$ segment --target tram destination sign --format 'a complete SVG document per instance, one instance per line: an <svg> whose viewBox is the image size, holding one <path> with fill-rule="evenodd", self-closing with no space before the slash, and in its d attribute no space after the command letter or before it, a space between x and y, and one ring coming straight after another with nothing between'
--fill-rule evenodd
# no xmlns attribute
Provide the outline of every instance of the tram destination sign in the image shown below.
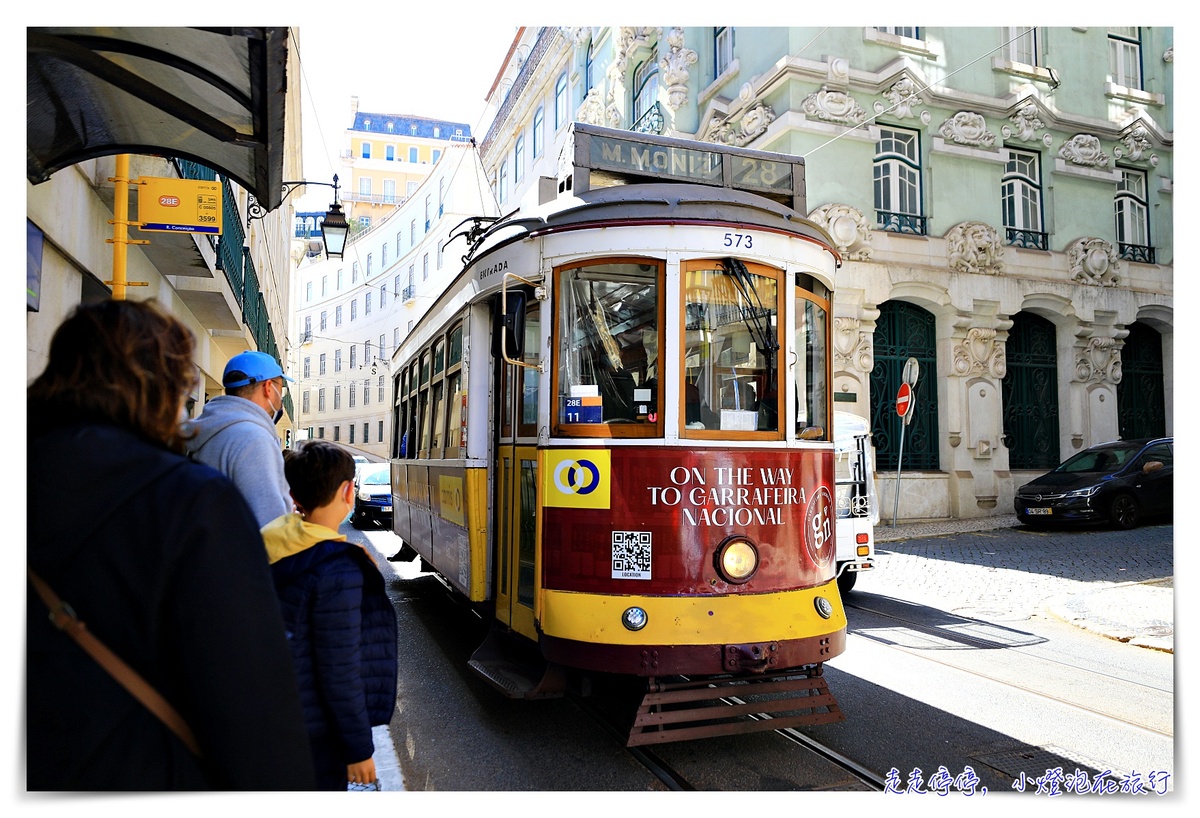
<svg viewBox="0 0 1200 818"><path fill-rule="evenodd" d="M568 149L574 168L572 186L577 193L594 187L652 181L682 182L739 189L767 196L804 213L804 166L802 157L636 133L574 123L572 133L573 143Z"/></svg>

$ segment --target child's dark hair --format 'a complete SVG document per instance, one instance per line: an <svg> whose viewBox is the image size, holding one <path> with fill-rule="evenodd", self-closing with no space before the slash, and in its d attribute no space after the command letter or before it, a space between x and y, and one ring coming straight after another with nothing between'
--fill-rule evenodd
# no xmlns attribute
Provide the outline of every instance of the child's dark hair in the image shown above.
<svg viewBox="0 0 1200 818"><path fill-rule="evenodd" d="M322 507L333 500L338 489L344 481L355 479L355 464L353 458L346 450L328 441L318 439L302 442L296 451L286 450L284 454L285 475L293 497L299 507L307 511Z"/></svg>

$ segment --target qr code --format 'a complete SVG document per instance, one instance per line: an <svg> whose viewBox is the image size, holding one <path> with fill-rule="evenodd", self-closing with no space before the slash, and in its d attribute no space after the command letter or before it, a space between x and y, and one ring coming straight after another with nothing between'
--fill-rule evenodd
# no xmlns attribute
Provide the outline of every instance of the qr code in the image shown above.
<svg viewBox="0 0 1200 818"><path fill-rule="evenodd" d="M651 533L634 531L612 531L612 579L651 579Z"/></svg>

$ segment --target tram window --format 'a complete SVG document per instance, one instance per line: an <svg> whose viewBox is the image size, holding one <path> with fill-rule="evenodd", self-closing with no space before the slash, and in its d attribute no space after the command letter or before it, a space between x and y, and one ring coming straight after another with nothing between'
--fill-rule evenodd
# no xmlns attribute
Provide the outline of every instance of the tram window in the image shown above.
<svg viewBox="0 0 1200 818"><path fill-rule="evenodd" d="M422 354L420 360L420 386L424 387L429 383L430 371L430 353L427 351Z"/></svg>
<svg viewBox="0 0 1200 818"><path fill-rule="evenodd" d="M444 408L443 401L444 382L438 381L432 388L432 398L430 420L432 431L431 447L433 451L433 456L440 456L440 450L443 444L443 434L445 427L443 417Z"/></svg>
<svg viewBox="0 0 1200 818"><path fill-rule="evenodd" d="M728 259L721 261L699 262L685 266L683 398L685 434L707 432L767 432L779 435L778 409L779 401L778 272L764 266Z"/></svg>
<svg viewBox="0 0 1200 818"><path fill-rule="evenodd" d="M445 341L439 340L434 347L433 360L433 375L436 376L443 372L445 365Z"/></svg>
<svg viewBox="0 0 1200 818"><path fill-rule="evenodd" d="M829 387L826 368L829 352L827 344L827 308L807 297L803 291L797 290L794 337L796 354L794 373L797 394L796 411L796 433L806 439L832 440L832 431L829 416Z"/></svg>
<svg viewBox="0 0 1200 818"><path fill-rule="evenodd" d="M460 324L451 331L449 338L449 346L447 364L448 369L461 362L462 356L463 326Z"/></svg>
<svg viewBox="0 0 1200 818"><path fill-rule="evenodd" d="M565 434L596 434L597 430L586 428L592 424L630 424L643 429L633 434L655 434L659 431L658 411L661 389L658 382L660 337L660 281L662 264L643 262L593 263L560 271L558 283L558 347L560 351L557 374L558 407L558 432ZM600 430L603 434L623 434L616 429Z"/></svg>
<svg viewBox="0 0 1200 818"><path fill-rule="evenodd" d="M461 413L461 371L456 371L449 374L446 381L446 394L450 396L446 413L445 437L446 457L455 457L462 456L459 452Z"/></svg>
<svg viewBox="0 0 1200 818"><path fill-rule="evenodd" d="M532 366L521 368L522 389L520 399L518 435L523 436L537 435L540 370L532 367L539 363L541 346L540 337L540 316L539 305L535 302L527 306L525 318L523 346L523 362Z"/></svg>
<svg viewBox="0 0 1200 818"><path fill-rule="evenodd" d="M420 432L419 445L420 456L425 457L429 457L431 438L429 403L429 390L423 389L420 394L418 399Z"/></svg>

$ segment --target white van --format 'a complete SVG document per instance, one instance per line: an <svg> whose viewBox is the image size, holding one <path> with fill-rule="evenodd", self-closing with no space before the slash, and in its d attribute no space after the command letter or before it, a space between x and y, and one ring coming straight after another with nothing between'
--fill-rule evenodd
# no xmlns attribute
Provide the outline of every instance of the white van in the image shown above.
<svg viewBox="0 0 1200 818"><path fill-rule="evenodd" d="M873 451L870 425L867 419L848 412L834 411L834 422L836 501L837 515L835 524L838 585L842 594L849 592L854 586L859 572L874 569L875 560L874 527L878 524L879 516L878 504L874 483Z"/></svg>

